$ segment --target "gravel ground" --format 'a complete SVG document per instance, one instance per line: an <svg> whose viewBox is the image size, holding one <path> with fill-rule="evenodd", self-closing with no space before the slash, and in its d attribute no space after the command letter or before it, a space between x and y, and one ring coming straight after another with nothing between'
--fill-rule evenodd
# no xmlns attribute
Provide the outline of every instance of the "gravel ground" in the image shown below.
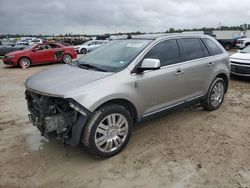
<svg viewBox="0 0 250 188"><path fill-rule="evenodd" d="M37 66L24 70L16 68L7 68L0 60L0 170L0 187L101 187L105 188L118 187L171 187L175 188L194 187L250 187L250 85L250 81L237 79L231 80L230 87L223 104L217 111L208 112L199 107L186 109L155 119L144 122L137 126L128 145L123 152L112 158L105 160L96 160L84 152L81 147L69 148L69 156L65 156L66 150L58 141L49 142L41 137L35 127L28 122L26 104L24 97L24 81L31 75L42 70L61 65L49 65Z"/></svg>

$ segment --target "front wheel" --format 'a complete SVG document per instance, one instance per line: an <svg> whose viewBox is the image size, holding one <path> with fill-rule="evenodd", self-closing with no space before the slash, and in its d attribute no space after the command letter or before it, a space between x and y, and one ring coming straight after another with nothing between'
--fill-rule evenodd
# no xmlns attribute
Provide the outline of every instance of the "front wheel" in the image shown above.
<svg viewBox="0 0 250 188"><path fill-rule="evenodd" d="M20 67L26 69L24 68L28 68L31 64L31 63L30 59L29 59L25 57L21 58L19 61L19 65Z"/></svg>
<svg viewBox="0 0 250 188"><path fill-rule="evenodd" d="M222 103L223 102L226 89L225 88L225 83L223 79L221 78L216 78L212 83L205 98L202 102L202 104L203 108L209 111L212 111L218 109Z"/></svg>
<svg viewBox="0 0 250 188"><path fill-rule="evenodd" d="M92 116L86 126L82 138L83 143L88 149L89 153L99 158L107 158L116 155L124 149L128 142L132 132L132 119L130 113L124 107L120 105L113 104L111 105L105 106L96 111Z"/></svg>

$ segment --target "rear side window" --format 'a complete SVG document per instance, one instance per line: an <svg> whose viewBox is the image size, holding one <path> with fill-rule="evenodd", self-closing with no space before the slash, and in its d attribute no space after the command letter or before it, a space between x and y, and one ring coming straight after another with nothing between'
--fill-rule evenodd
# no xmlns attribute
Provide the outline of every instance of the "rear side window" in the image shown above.
<svg viewBox="0 0 250 188"><path fill-rule="evenodd" d="M171 39L159 43L150 50L144 57L144 59L147 58L159 59L161 63L161 66L171 65L172 64L179 63L181 60L179 52L179 50L177 42L175 39Z"/></svg>
<svg viewBox="0 0 250 188"><path fill-rule="evenodd" d="M203 52L200 39L186 38L185 39L181 39L181 42L183 49L185 60L187 61L195 59L201 58L205 56Z"/></svg>
<svg viewBox="0 0 250 188"><path fill-rule="evenodd" d="M203 39L203 40L205 43L211 55L216 55L224 53L223 52L212 40L208 39Z"/></svg>
<svg viewBox="0 0 250 188"><path fill-rule="evenodd" d="M209 55L208 49L207 48L203 42L204 41L200 41L202 49L204 56L204 57L208 57Z"/></svg>

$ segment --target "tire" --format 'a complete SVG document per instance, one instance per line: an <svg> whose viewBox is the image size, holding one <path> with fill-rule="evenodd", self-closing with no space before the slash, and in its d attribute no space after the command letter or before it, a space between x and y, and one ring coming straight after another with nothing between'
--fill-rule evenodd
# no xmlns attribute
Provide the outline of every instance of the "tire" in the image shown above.
<svg viewBox="0 0 250 188"><path fill-rule="evenodd" d="M126 146L128 142L131 135L132 131L133 122L130 114L128 110L123 107L123 106L115 104L111 104L101 108L93 113L86 126L82 135L82 141L84 145L88 148L87 151L92 155L98 158L106 158L111 157L117 154L123 150Z"/></svg>
<svg viewBox="0 0 250 188"><path fill-rule="evenodd" d="M81 50L81 54L86 54L87 52L88 51L84 48L82 49Z"/></svg>
<svg viewBox="0 0 250 188"><path fill-rule="evenodd" d="M18 63L21 68L26 68L30 67L31 63L30 59L29 59L25 57L19 59L19 63Z"/></svg>
<svg viewBox="0 0 250 188"><path fill-rule="evenodd" d="M226 43L224 46L225 50L228 51L231 49L232 45L230 43Z"/></svg>
<svg viewBox="0 0 250 188"><path fill-rule="evenodd" d="M64 54L62 59L63 61L63 63L68 64L72 62L72 58L70 54Z"/></svg>
<svg viewBox="0 0 250 188"><path fill-rule="evenodd" d="M204 100L201 103L204 109L210 111L212 111L218 109L221 105L224 99L224 97L226 89L225 81L221 78L216 77L213 81L209 88L209 89L206 95Z"/></svg>

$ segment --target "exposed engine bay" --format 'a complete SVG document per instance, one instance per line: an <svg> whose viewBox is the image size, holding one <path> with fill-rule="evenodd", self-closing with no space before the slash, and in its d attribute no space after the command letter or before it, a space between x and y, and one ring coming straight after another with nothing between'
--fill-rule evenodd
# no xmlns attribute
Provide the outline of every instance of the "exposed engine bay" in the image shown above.
<svg viewBox="0 0 250 188"><path fill-rule="evenodd" d="M26 97L29 113L30 111L29 117L30 121L40 130L42 136L48 138L54 136L58 136L63 139L64 143L72 137L72 127L77 121L78 116L78 112L69 106L69 101L65 99L61 98L42 95L26 90L25 95L26 93Z"/></svg>

